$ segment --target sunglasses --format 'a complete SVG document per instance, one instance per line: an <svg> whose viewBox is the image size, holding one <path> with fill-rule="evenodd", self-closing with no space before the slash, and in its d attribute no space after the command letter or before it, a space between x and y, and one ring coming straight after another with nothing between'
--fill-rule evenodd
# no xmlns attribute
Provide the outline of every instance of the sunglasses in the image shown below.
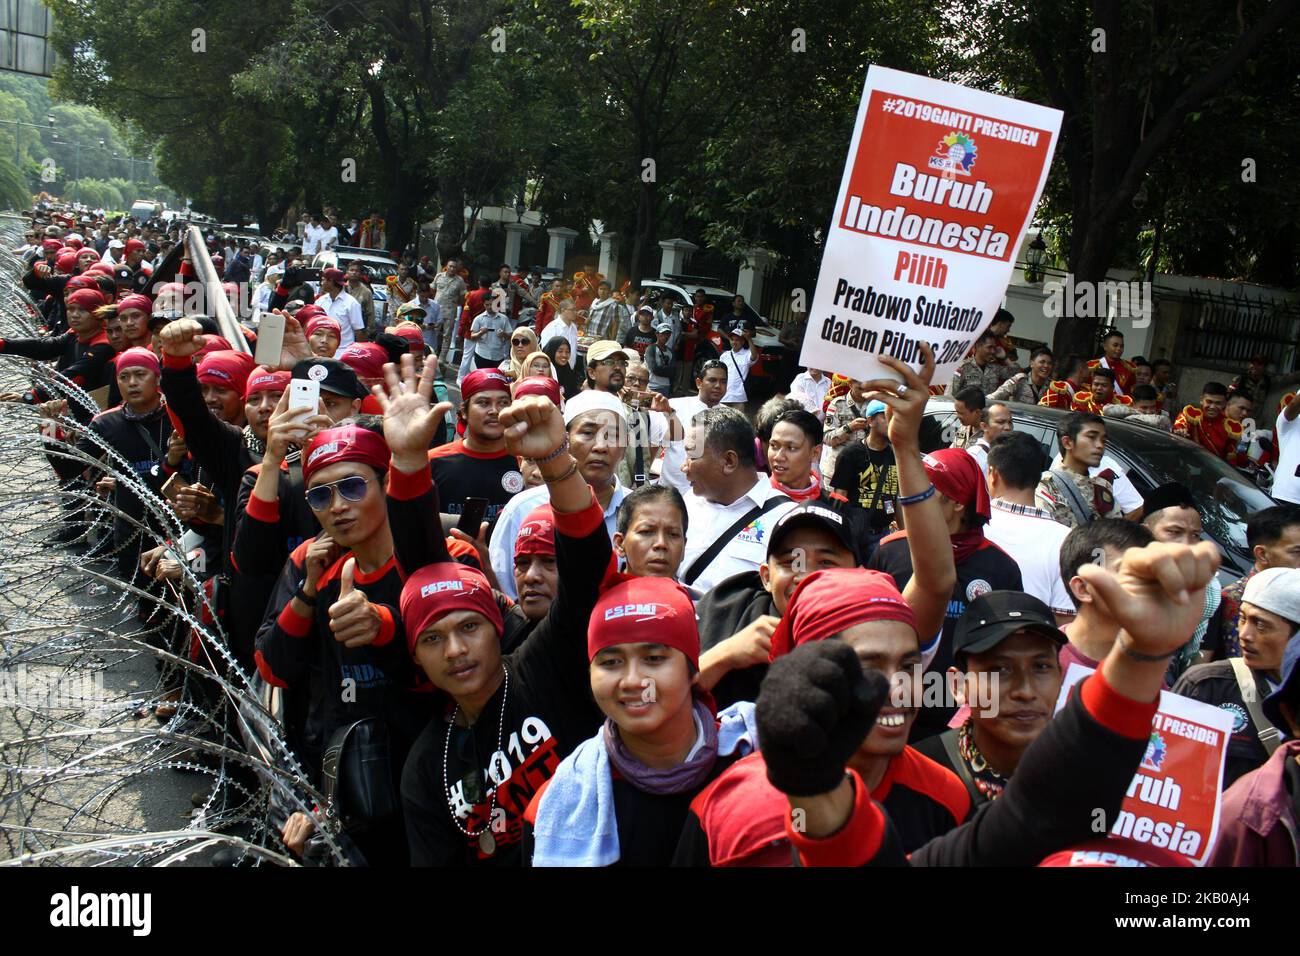
<svg viewBox="0 0 1300 956"><path fill-rule="evenodd" d="M370 479L359 476L351 476L332 483L319 485L308 489L305 494L308 505L314 511L320 512L329 508L333 502L335 489L345 501L358 502L365 498Z"/></svg>
<svg viewBox="0 0 1300 956"><path fill-rule="evenodd" d="M527 345L532 344L530 340L526 338L515 338L511 339L511 345Z"/></svg>

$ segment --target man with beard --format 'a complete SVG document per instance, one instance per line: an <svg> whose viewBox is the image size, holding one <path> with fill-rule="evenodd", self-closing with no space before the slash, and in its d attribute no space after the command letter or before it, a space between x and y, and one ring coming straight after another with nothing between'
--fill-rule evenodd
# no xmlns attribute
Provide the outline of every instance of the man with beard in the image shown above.
<svg viewBox="0 0 1300 956"><path fill-rule="evenodd" d="M1240 777L1264 764L1280 745L1281 731L1262 711L1259 704L1280 685L1283 655L1300 626L1300 570L1280 567L1257 572L1246 585L1240 605L1238 631L1242 657L1193 666L1181 675L1172 692L1222 708L1234 717L1224 768L1223 783L1225 790Z"/></svg>

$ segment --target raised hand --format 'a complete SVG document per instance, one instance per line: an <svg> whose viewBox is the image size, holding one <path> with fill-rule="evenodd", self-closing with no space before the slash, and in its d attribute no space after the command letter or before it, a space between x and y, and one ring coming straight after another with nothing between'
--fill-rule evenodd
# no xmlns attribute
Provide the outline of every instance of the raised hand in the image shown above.
<svg viewBox="0 0 1300 956"><path fill-rule="evenodd" d="M372 391L384 412L384 435L391 452L394 467L405 473L413 473L428 465L428 449L437 430L454 406L449 401L431 405L434 383L437 373L436 362L426 362L417 382L413 355L401 355L400 375L397 367L391 363L384 365L385 384L372 386Z"/></svg>
<svg viewBox="0 0 1300 956"><path fill-rule="evenodd" d="M264 458L276 466L283 461L290 445L304 447L318 431L331 427L333 422L320 406L317 413L311 414L309 409L288 409L289 390L285 389L269 421Z"/></svg>
<svg viewBox="0 0 1300 956"><path fill-rule="evenodd" d="M1098 564L1085 564L1077 572L1090 586L1099 609L1121 625L1123 645L1145 656L1171 655L1189 640L1201 621L1206 587L1220 564L1219 550L1212 542L1202 542L1193 546L1156 542L1141 548L1131 548L1124 553L1118 570L1113 572Z"/></svg>
<svg viewBox="0 0 1300 956"><path fill-rule="evenodd" d="M368 601L364 593L355 589L354 580L356 560L350 557L344 564L341 574L340 597L329 609L330 627L336 640L351 648L370 644L377 638L381 627L381 620L377 608Z"/></svg>
<svg viewBox="0 0 1300 956"><path fill-rule="evenodd" d="M877 399L885 403L890 411L888 418L888 436L891 444L896 448L900 446L913 447L918 443L920 427L929 396L928 388L935 370L934 355L928 343L922 342L918 346L922 357L922 366L919 373L907 363L887 356L878 357L880 362L898 373L903 380L901 385L892 379L870 380L864 383L864 393L867 400Z"/></svg>
<svg viewBox="0 0 1300 956"><path fill-rule="evenodd" d="M202 326L194 319L182 318L173 321L162 327L159 333L160 343L165 354L176 357L190 357L202 349L206 343Z"/></svg>
<svg viewBox="0 0 1300 956"><path fill-rule="evenodd" d="M545 396L529 395L517 400L500 412L499 421L505 428L504 438L509 452L519 457L534 459L544 458L563 445L566 439L566 432L562 416L558 407Z"/></svg>
<svg viewBox="0 0 1300 956"><path fill-rule="evenodd" d="M889 692L889 682L882 673L873 670L864 673L852 647L838 640L827 640L804 645L773 662L761 686L756 706L756 716L769 782L787 795L810 796L834 791L844 779L846 763L866 739Z"/></svg>
<svg viewBox="0 0 1300 956"><path fill-rule="evenodd" d="M314 598L317 593L317 584L324 571L333 564L339 555L339 548L327 533L321 532L308 547L305 556L305 567L306 575L302 589L307 596Z"/></svg>
<svg viewBox="0 0 1300 956"><path fill-rule="evenodd" d="M280 310L273 310L278 313L285 314L285 328L278 368L282 370L291 370L300 361L312 357L311 348L301 323L293 316Z"/></svg>

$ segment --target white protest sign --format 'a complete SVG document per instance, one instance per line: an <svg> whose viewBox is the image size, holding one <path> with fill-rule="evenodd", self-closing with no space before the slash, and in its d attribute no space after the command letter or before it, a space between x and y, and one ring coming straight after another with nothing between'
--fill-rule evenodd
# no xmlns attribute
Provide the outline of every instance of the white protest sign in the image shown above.
<svg viewBox="0 0 1300 956"><path fill-rule="evenodd" d="M1145 755L1133 779L1110 834L1181 854L1202 867L1213 849L1219 827L1222 779L1228 740L1231 736L1233 719L1226 710L1162 690ZM1073 662L1066 672L1056 709L1063 707L1071 687L1094 670Z"/></svg>
<svg viewBox="0 0 1300 956"><path fill-rule="evenodd" d="M918 342L930 342L938 364L932 383L946 385L977 336L992 322L1014 269L1016 253L1028 227L1047 176L1063 114L1058 110L872 65L868 72L808 321L799 363L859 379L899 378L877 360L886 355L919 367Z"/></svg>

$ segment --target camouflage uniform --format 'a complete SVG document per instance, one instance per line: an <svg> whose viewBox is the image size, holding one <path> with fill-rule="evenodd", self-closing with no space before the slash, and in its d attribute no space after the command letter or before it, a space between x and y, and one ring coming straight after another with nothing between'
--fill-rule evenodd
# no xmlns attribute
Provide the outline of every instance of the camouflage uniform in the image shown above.
<svg viewBox="0 0 1300 956"><path fill-rule="evenodd" d="M1117 516L1112 483L1117 476L1109 469L1105 469L1094 476L1083 475L1068 469L1060 469L1061 473L1067 475L1073 482L1089 511L1089 521L1102 517ZM1067 497L1058 491L1052 475L1049 471L1043 473L1035 493L1035 506L1051 513L1055 520L1068 527L1076 527L1079 523Z"/></svg>
<svg viewBox="0 0 1300 956"><path fill-rule="evenodd" d="M946 394L955 399L961 390L968 387L978 387L985 396L995 392L1007 377L1008 367L992 363L980 367L972 358L959 367Z"/></svg>

